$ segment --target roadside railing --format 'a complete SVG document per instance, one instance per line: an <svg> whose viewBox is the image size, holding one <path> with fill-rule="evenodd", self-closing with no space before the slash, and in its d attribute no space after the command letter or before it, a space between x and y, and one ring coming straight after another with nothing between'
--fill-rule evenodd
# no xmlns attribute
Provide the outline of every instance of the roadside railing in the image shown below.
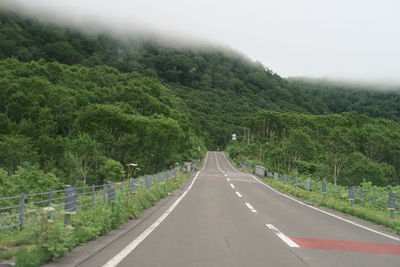
<svg viewBox="0 0 400 267"><path fill-rule="evenodd" d="M124 192L135 193L141 189L150 187L155 184L164 182L173 177L180 172L190 172L199 167L200 162L187 163L182 167L177 167L173 169L155 174L143 176L138 178L131 178L121 182L115 183L111 182L100 185L96 185L81 187L66 185L63 190L59 190L30 194L21 193L19 196L0 197L0 231L17 227L21 228L30 223L38 221L46 215L49 219L57 215L64 214L64 225L70 225L70 217L81 209L95 205L100 202L106 202L110 203L115 199L118 192Z"/></svg>
<svg viewBox="0 0 400 267"><path fill-rule="evenodd" d="M318 192L322 193L324 198L329 197L340 199L348 199L350 205L356 205L355 204L382 210L389 210L391 218L395 217L395 212L400 210L400 208L397 204L397 193L400 193L400 192L395 192L382 188L378 190L371 189L360 186L355 186L347 187L339 185L335 185L326 181L322 181L313 179L296 176L292 176L275 172L274 173L270 172L263 166L258 166L250 167L243 163L239 163L239 165L242 169L255 174L260 177L266 177L272 179L276 182L288 183L305 190L309 192Z"/></svg>

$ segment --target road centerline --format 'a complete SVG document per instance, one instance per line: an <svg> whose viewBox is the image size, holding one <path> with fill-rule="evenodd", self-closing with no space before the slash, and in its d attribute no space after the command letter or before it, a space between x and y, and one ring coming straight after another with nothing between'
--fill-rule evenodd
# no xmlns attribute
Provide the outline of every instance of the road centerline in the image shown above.
<svg viewBox="0 0 400 267"><path fill-rule="evenodd" d="M274 225L270 224L265 224L267 228L268 228L284 242L290 247L297 248L301 247L295 242L291 239L278 230Z"/></svg>
<svg viewBox="0 0 400 267"><path fill-rule="evenodd" d="M248 210L249 208L251 212L252 211L254 213L258 212L257 211L251 204L246 202L245 204L248 208Z"/></svg>
<svg viewBox="0 0 400 267"><path fill-rule="evenodd" d="M191 183L188 187L183 193L164 213L150 226L137 237L130 243L118 253L106 263L101 267L115 267L123 260L143 241L161 224L176 207L192 188L198 176L204 169L206 165L208 157L208 152L207 154L203 166L201 170L197 172Z"/></svg>

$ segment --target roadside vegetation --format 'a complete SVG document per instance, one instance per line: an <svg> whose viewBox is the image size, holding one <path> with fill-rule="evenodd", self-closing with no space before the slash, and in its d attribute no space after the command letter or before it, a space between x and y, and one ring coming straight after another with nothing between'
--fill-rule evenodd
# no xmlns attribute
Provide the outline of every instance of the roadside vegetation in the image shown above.
<svg viewBox="0 0 400 267"><path fill-rule="evenodd" d="M263 181L279 191L283 193L291 195L303 200L306 200L308 204L325 207L345 213L386 227L388 228L400 236L400 217L390 218L388 209L381 209L369 206L364 206L357 202L353 205L350 205L349 201L346 196L341 199L331 197L328 195L325 199L322 192L313 191L311 192L294 185L281 182L276 182L268 178L262 178Z"/></svg>
<svg viewBox="0 0 400 267"><path fill-rule="evenodd" d="M17 229L5 232L0 232L0 257L5 261L15 261L15 266L28 267L38 266L47 262L54 261L78 245L85 243L109 232L110 231L119 227L129 219L135 219L140 217L143 210L152 206L160 199L166 197L169 193L178 188L187 180L189 174L181 173L176 176L161 183L156 184L148 188L141 188L137 193L133 194L128 191L117 191L116 199L110 203L104 202L100 202L94 206L89 207L81 210L72 216L72 222L70 227L65 227L63 223L63 216L59 215L48 219L46 208L43 211L42 218L39 222L30 224L21 230Z"/></svg>

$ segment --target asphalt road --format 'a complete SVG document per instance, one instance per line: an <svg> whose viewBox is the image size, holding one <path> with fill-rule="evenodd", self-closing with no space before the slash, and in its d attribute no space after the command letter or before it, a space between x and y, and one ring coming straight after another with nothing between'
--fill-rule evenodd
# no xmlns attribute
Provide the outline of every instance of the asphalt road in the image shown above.
<svg viewBox="0 0 400 267"><path fill-rule="evenodd" d="M373 230L368 224L358 220L353 224L336 217L334 212L329 211L333 216L298 202L274 191L249 174L242 173L233 168L222 153L209 152L202 170L182 189L140 223L113 242L83 262L79 266L112 266L129 267L136 266L145 267L166 266L170 267L221 266L378 266L400 266L400 237ZM72 266L74 261L63 260L56 266Z"/></svg>

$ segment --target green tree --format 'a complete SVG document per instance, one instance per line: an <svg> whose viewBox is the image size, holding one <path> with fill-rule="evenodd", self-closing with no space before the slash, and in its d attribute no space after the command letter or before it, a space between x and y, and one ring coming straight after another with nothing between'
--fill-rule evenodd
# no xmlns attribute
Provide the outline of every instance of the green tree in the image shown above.
<svg viewBox="0 0 400 267"><path fill-rule="evenodd" d="M39 165L26 163L19 167L13 175L7 177L4 181L4 187L7 191L6 195L17 195L21 193L29 194L43 192L51 190L59 190L63 188L63 185L58 177L51 173L46 173L39 169Z"/></svg>
<svg viewBox="0 0 400 267"><path fill-rule="evenodd" d="M4 135L0 137L0 166L4 167L8 172L11 176L16 170L18 166L25 162L37 163L38 156L33 147L30 139L24 136L20 135Z"/></svg>
<svg viewBox="0 0 400 267"><path fill-rule="evenodd" d="M67 141L64 159L67 169L70 173L70 183L73 184L80 183L84 186L87 184L89 173L95 169L100 161L102 156L101 151L100 145L89 135L85 133L81 133L76 137Z"/></svg>
<svg viewBox="0 0 400 267"><path fill-rule="evenodd" d="M125 173L124 168L121 163L112 159L106 159L106 160L100 168L98 172L101 178L100 184L101 183L105 181L110 181L117 182L123 180L125 176Z"/></svg>

